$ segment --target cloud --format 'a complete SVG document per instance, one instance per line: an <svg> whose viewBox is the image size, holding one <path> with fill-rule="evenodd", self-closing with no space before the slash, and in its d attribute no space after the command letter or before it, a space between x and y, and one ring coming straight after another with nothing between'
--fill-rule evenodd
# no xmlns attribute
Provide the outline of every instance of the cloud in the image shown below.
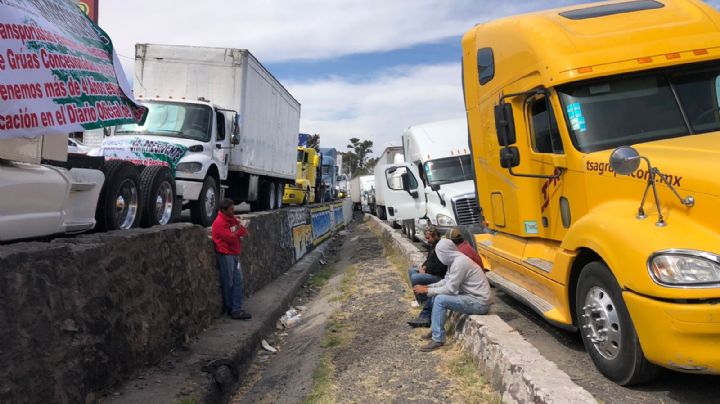
<svg viewBox="0 0 720 404"><path fill-rule="evenodd" d="M426 122L463 117L465 113L462 95L460 64L437 65L397 67L381 73L375 80L357 83L340 78L319 81L284 83L290 91L302 104L301 132L320 133L323 146L344 150L349 138L354 137L373 140L375 154L380 154L384 148L390 145L399 145L401 134L408 126Z"/></svg>
<svg viewBox="0 0 720 404"><path fill-rule="evenodd" d="M193 1L187 0L106 0L100 4L100 24L111 36L119 53L130 57L134 56L134 43L154 43L243 48L249 49L264 63L292 60L307 60L331 58L352 54L379 52L410 47L460 35L477 23L515 13L582 2L583 0L522 1L426 0L315 0L293 1L244 0L240 1L220 0Z"/></svg>

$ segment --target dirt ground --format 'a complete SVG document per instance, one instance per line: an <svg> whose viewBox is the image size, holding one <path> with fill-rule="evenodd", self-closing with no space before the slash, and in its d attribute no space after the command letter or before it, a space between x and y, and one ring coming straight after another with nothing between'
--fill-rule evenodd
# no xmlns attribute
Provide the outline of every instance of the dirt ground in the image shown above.
<svg viewBox="0 0 720 404"><path fill-rule="evenodd" d="M293 305L303 307L301 323L291 328L268 336L268 341L280 351L275 354L259 353L245 384L234 398L232 403L286 403L379 402L441 402L474 403L499 402L497 395L487 386L467 356L449 338L447 346L429 354L417 350L427 342L419 338L429 329L412 329L405 323L420 310L411 307L412 297L404 275L406 268L396 268L386 255L378 238L362 223L358 223L330 250L325 268L317 272Z"/></svg>

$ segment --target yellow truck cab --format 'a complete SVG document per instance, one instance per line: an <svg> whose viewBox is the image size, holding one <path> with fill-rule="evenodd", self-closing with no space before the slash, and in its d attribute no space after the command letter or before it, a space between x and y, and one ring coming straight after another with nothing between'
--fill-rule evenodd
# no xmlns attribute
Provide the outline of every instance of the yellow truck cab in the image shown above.
<svg viewBox="0 0 720 404"><path fill-rule="evenodd" d="M307 204L315 202L315 190L318 171L320 163L320 157L318 153L314 148L308 147L298 147L297 158L297 169L296 180L294 184L286 184L283 197L283 204Z"/></svg>
<svg viewBox="0 0 720 404"><path fill-rule="evenodd" d="M720 177L715 176L720 170L720 14L700 0L625 0L581 5L502 19L475 26L463 36L463 83L478 198L487 218L489 233L475 235L477 249L491 267L489 278L494 285L528 305L554 325L579 330L586 348L600 372L623 386L651 379L658 366L686 372L720 374Z"/></svg>

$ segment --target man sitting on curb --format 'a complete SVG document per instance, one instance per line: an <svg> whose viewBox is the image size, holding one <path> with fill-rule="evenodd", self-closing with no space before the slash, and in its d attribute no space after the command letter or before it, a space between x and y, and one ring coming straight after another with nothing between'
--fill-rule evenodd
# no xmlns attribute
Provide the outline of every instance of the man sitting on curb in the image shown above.
<svg viewBox="0 0 720 404"><path fill-rule="evenodd" d="M435 247L441 238L440 231L429 225L425 230L425 235L426 239L430 245L431 249L426 260L419 269L413 266L408 272L409 281L414 288L417 285L428 285L438 282L443 279L447 271L447 266L440 261L437 256L435 251ZM424 306L418 317L407 322L413 327L429 327L430 323L431 307ZM416 300L421 306L426 305L427 296L423 294L415 294Z"/></svg>
<svg viewBox="0 0 720 404"><path fill-rule="evenodd" d="M243 310L243 278L239 260L239 256L242 251L241 238L247 236L248 232L234 215L234 202L227 198L221 201L220 209L212 226L212 238L215 245L224 311L234 319L247 320L252 316Z"/></svg>
<svg viewBox="0 0 720 404"><path fill-rule="evenodd" d="M472 260L482 268L485 273L487 270L484 266L480 257L477 252L464 238L458 228L453 228L447 233L446 238L450 239L457 247L458 251L462 252L465 255Z"/></svg>
<svg viewBox="0 0 720 404"><path fill-rule="evenodd" d="M441 262L449 266L445 279L437 283L426 286L418 285L414 287L415 293L429 295L428 304L432 307L431 324L431 332L422 338L432 340L419 350L426 352L430 352L443 346L445 342L445 322L448 310L466 314L487 314L491 303L491 292L489 283L481 267L459 251L453 242L447 239L443 239L436 245L436 253Z"/></svg>

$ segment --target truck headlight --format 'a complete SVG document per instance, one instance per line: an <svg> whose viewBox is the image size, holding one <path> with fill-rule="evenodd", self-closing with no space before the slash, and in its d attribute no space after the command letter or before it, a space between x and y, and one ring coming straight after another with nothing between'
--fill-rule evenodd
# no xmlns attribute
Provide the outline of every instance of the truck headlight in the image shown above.
<svg viewBox="0 0 720 404"><path fill-rule="evenodd" d="M437 217L437 225L447 227L451 226L455 226L456 224L454 219L448 216L442 214L438 214Z"/></svg>
<svg viewBox="0 0 720 404"><path fill-rule="evenodd" d="M200 172L202 169L202 164L197 162L189 162L185 163L181 163L176 166L176 171L182 172L195 173Z"/></svg>
<svg viewBox="0 0 720 404"><path fill-rule="evenodd" d="M667 250L655 253L648 259L648 266L650 274L655 282L663 285L676 286L700 286L704 284L711 284L720 283L720 257L714 254L701 251L691 250Z"/></svg>

